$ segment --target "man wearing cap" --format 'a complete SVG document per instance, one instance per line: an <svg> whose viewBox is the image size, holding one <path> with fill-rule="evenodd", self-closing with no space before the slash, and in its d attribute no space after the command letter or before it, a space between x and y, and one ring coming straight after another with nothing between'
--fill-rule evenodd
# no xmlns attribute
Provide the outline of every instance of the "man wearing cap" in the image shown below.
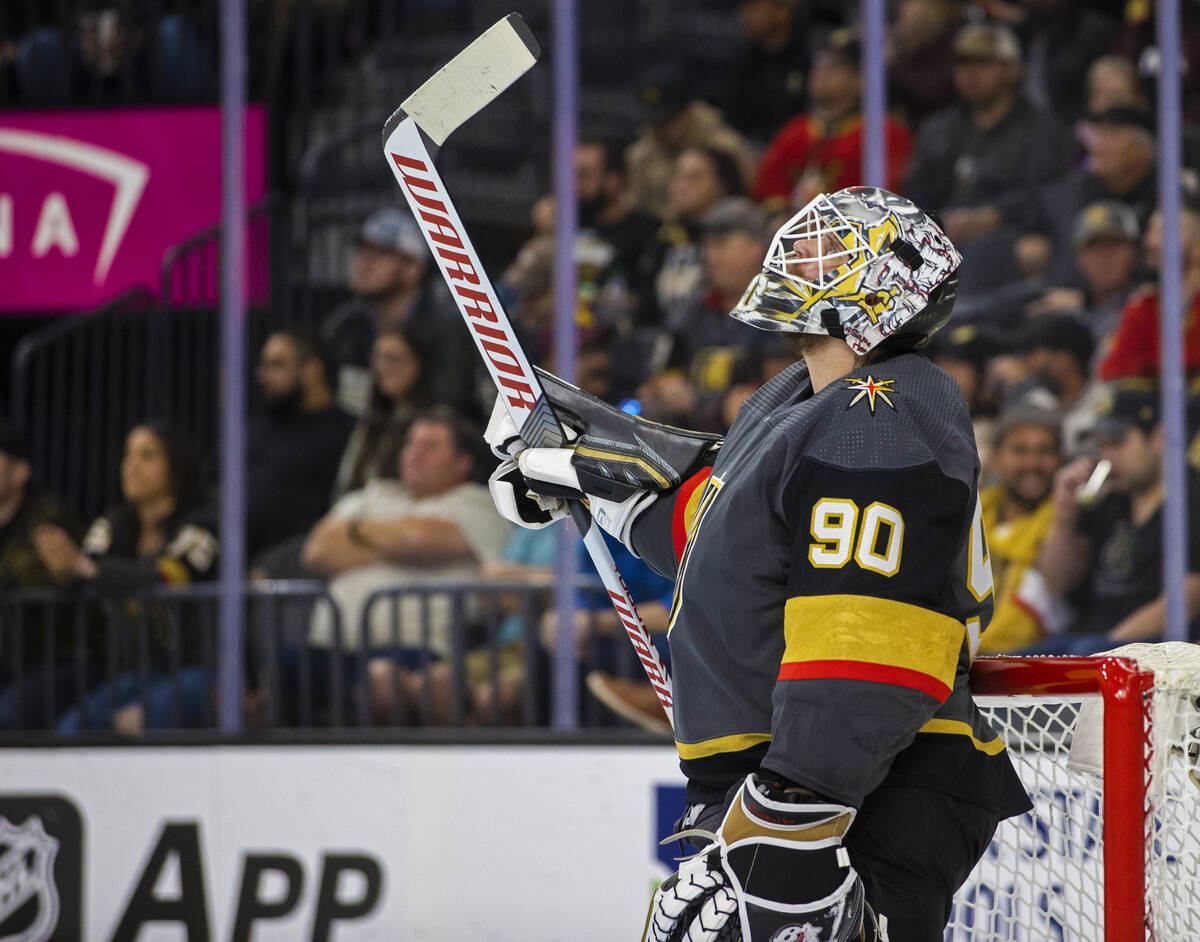
<svg viewBox="0 0 1200 942"><path fill-rule="evenodd" d="M994 429L989 464L999 481L980 492L982 521L986 532L995 588L993 616L978 653L1000 653L1033 644L1065 626L1064 605L1048 592L1036 564L1038 553L1053 520L1053 504L1050 498L1055 473L1061 465L1061 422L1056 412L1019 401L1000 414Z"/></svg>
<svg viewBox="0 0 1200 942"><path fill-rule="evenodd" d="M641 83L638 94L644 122L642 133L626 150L630 197L635 207L661 218L668 214L668 184L679 155L688 148L712 148L728 154L736 161L745 186L753 179L756 155L739 133L727 124L717 109L695 97L681 68L668 65L653 70Z"/></svg>
<svg viewBox="0 0 1200 942"><path fill-rule="evenodd" d="M1031 105L1019 92L1022 73L1021 51L1016 35L1003 25L977 23L964 26L955 37L953 76L958 102L930 118L921 126L905 183L905 193L919 204L933 207L943 214L947 232L959 245L968 245L996 229L1003 220L996 201L1024 194L1027 199L1034 188L1065 173L1070 167L1073 146L1064 128L1054 116ZM1012 230L990 250L990 266L1011 256Z"/></svg>
<svg viewBox="0 0 1200 942"><path fill-rule="evenodd" d="M1131 296L1123 311L1110 348L1098 366L1099 377L1105 381L1128 377L1157 377L1160 372L1160 323L1158 286L1150 285ZM1183 341L1185 369L1194 374L1200 367L1200 209L1185 204L1180 211L1180 239L1183 258L1181 294L1187 304ZM1162 214L1156 211L1151 218L1144 241L1144 262L1148 268L1157 271L1162 250Z"/></svg>
<svg viewBox="0 0 1200 942"><path fill-rule="evenodd" d="M60 499L36 488L32 482L32 468L23 437L15 427L0 421L0 590L6 593L23 589L54 586L58 583L36 550L32 534L40 526L52 524L62 528L78 540L82 535L78 522ZM74 667L57 666L71 664L73 650L62 635L55 639L56 666L45 665L42 633L47 613L46 606L40 604L16 610L26 658L19 673L13 670L18 666L6 657L0 664L0 729L52 727L55 716L43 716L47 678L52 678L56 688L54 701L60 708L71 702L70 698L76 693ZM57 623L68 624L65 617Z"/></svg>
<svg viewBox="0 0 1200 942"><path fill-rule="evenodd" d="M707 290L701 294L698 301L667 322L663 345L665 368L649 379L638 392L647 417L683 424L695 422L695 413L708 407L730 386L738 359L750 347L763 344L757 338L748 344L744 331L727 314L735 308L750 283L758 273L769 242L765 215L747 197L728 197L717 202L701 221L704 276Z"/></svg>
<svg viewBox="0 0 1200 942"><path fill-rule="evenodd" d="M862 146L863 124L862 116L861 43L850 29L835 31L815 56L809 79L810 111L793 117L772 139L762 159L754 188L755 198L768 204L772 211L790 206L798 210L818 194L863 183ZM885 116L884 131L888 158L887 187L898 191L912 147L911 133L901 122Z"/></svg>
<svg viewBox="0 0 1200 942"><path fill-rule="evenodd" d="M1035 653L1089 654L1123 643L1161 639L1165 624L1166 604L1162 589L1163 440L1157 387L1143 380L1118 384L1091 430L1099 458L1112 464L1106 483L1095 499L1085 487L1096 465L1091 458L1082 458L1061 469L1054 479L1054 519L1037 560L1048 590L1066 598L1076 609L1067 637L1047 641ZM1188 574L1185 583L1188 617L1192 620L1200 611L1200 495L1194 471L1189 474Z"/></svg>
<svg viewBox="0 0 1200 942"><path fill-rule="evenodd" d="M1052 312L1075 313L1087 325L1099 346L1116 330L1125 305L1135 287L1140 273L1140 232L1137 217L1130 207L1118 201L1101 201L1087 206L1076 218L1072 237L1076 266L1082 278L1082 288L1051 287L1025 309L1028 316L1036 316Z"/></svg>
<svg viewBox="0 0 1200 942"><path fill-rule="evenodd" d="M370 386L369 361L372 344L381 327L399 323L423 338L425 347L433 352L432 363L425 365L434 401L450 404L469 416L478 416L481 408L475 390L476 353L471 340L440 278L427 278L430 256L422 235L407 208L386 207L373 213L365 222L357 238L350 266L349 288L353 296L334 310L324 321L320 331L340 366L337 384L340 404L357 415L365 408Z"/></svg>
<svg viewBox="0 0 1200 942"><path fill-rule="evenodd" d="M1157 204L1156 150L1153 115L1137 107L1118 106L1090 116L1083 124L1081 132L1087 159L1062 178L1041 188L1032 199L1005 200L1001 208L1005 221L1017 227L1023 234L1016 247L1016 263L1024 275L1043 274L1048 284L1077 286L1082 282L1074 263L1073 229L1079 213L1090 204L1105 200L1120 201L1131 208L1143 230Z"/></svg>

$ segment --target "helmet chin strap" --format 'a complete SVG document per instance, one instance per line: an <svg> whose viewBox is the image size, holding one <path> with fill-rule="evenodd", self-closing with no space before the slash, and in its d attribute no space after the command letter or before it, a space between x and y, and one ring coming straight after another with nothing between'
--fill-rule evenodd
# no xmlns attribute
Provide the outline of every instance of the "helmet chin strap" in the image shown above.
<svg viewBox="0 0 1200 942"><path fill-rule="evenodd" d="M828 335L840 340L845 340L845 333L840 321L840 317L838 311L832 307L826 307L821 310L820 315L823 328Z"/></svg>

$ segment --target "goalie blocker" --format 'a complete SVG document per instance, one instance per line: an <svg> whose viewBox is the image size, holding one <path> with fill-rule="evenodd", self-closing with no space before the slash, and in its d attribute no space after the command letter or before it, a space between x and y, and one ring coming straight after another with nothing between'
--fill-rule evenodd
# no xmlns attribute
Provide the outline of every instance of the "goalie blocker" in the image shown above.
<svg viewBox="0 0 1200 942"><path fill-rule="evenodd" d="M567 514L566 500L587 498L596 523L631 549L630 531L635 519L662 492L675 489L700 468L710 466L722 442L719 436L689 431L634 417L539 368L537 374L570 442L567 448L531 448L524 442L502 401L498 399L484 438L497 456L505 460L488 481L499 511L509 520L527 528L541 528Z"/></svg>

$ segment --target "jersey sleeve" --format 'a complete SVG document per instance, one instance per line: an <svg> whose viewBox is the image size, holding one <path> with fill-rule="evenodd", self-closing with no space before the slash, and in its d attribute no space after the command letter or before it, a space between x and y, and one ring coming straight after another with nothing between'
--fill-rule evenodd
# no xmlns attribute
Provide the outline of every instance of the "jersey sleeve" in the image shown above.
<svg viewBox="0 0 1200 942"><path fill-rule="evenodd" d="M977 633L990 615L990 572L971 574L970 530L979 528L974 489L944 474L935 461L915 467L848 470L805 458L784 490L783 509L793 539L784 617L784 648L773 696L772 741L762 765L832 799L856 806L881 782L896 755L908 745L955 689L957 674L969 667L969 621ZM986 599L968 610L972 581ZM981 541L976 568L987 562Z"/></svg>
<svg viewBox="0 0 1200 942"><path fill-rule="evenodd" d="M96 585L108 588L123 589L157 585L180 585L213 579L216 575L219 545L212 524L203 516L197 516L181 523L170 536L162 552L156 556L138 557L123 556L102 549L105 527L101 520L96 522L85 541L84 550L90 554L97 566Z"/></svg>
<svg viewBox="0 0 1200 942"><path fill-rule="evenodd" d="M632 550L657 574L668 579L674 579L698 508L712 469L711 464L706 464L694 472L676 488L663 492L653 504L637 518L631 533Z"/></svg>

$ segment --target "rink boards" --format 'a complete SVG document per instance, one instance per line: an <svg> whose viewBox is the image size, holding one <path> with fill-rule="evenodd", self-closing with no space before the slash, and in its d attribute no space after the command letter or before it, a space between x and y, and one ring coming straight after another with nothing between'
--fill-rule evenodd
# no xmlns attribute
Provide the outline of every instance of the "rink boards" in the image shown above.
<svg viewBox="0 0 1200 942"><path fill-rule="evenodd" d="M656 847L682 809L683 789L673 750L663 745L367 745L359 746L215 746L0 749L0 939L97 940L414 940L483 942L638 939L652 885L666 875L676 847ZM955 939L983 937L975 931L953 935ZM969 886L973 898L993 890Z"/></svg>

